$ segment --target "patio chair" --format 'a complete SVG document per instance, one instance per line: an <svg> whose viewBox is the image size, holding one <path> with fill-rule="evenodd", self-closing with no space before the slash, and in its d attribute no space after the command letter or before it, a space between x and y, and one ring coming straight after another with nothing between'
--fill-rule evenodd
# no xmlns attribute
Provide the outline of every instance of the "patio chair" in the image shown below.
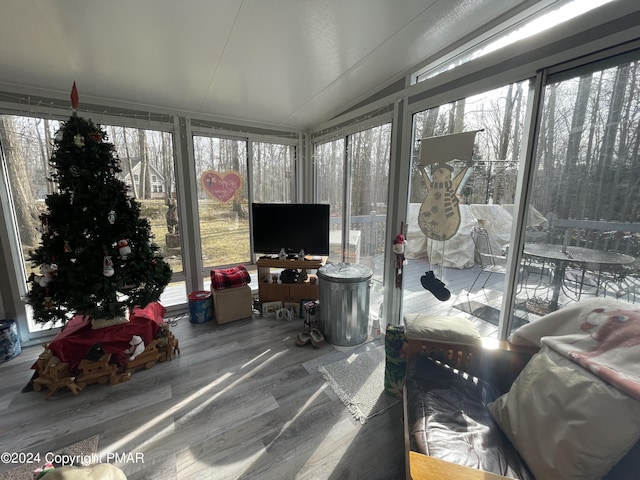
<svg viewBox="0 0 640 480"><path fill-rule="evenodd" d="M475 256L479 264L480 269L469 290L470 294L483 273L488 273L483 283L481 288L484 289L490 278L495 273L506 274L506 255L494 255L487 230L485 228L474 226L471 231L471 238L474 244Z"/></svg>

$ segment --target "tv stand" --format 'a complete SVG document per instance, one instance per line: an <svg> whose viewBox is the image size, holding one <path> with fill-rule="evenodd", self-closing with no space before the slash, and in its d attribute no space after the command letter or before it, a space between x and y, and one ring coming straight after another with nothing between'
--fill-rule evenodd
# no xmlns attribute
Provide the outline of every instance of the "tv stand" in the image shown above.
<svg viewBox="0 0 640 480"><path fill-rule="evenodd" d="M304 283L270 283L264 280L271 276L271 269L288 269L317 270L326 263L327 257L319 257L306 256L304 260L289 259L283 260L261 257L256 263L258 273L259 291L259 298L260 302L280 301L297 303L303 300L315 300L319 299L319 287L316 277L316 281L313 285L308 278Z"/></svg>

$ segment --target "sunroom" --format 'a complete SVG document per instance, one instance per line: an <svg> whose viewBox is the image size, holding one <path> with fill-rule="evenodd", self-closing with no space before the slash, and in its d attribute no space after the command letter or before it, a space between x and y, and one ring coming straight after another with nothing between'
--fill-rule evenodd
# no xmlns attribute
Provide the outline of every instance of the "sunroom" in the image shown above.
<svg viewBox="0 0 640 480"><path fill-rule="evenodd" d="M384 323L397 323L404 312L437 311L477 313L488 336L505 338L516 323L587 295L610 295L635 301L638 251L635 164L635 9L629 2L615 1L597 7L573 18L502 47L496 39L515 37L542 23L551 24L576 7L565 2L515 2L511 5L486 3L506 18L485 19L471 41L463 35L386 80L377 93L360 92L359 98L343 102L341 114L306 113L269 122L267 113L251 107L256 116L239 121L207 97L201 105L179 105L180 92L169 102L145 97L145 103L158 103L153 110L123 100L110 90L111 102L100 101L100 84L82 67L64 82L78 81L82 98L79 109L105 127L122 160L134 197L142 199L156 237L173 269L173 279L162 300L172 310L185 309L188 293L206 288L210 269L238 264L254 265L248 213L252 202L314 202L331 204L331 252L328 260L363 263L373 270L370 317ZM5 69L2 126L5 169L3 175L3 262L7 280L1 290L5 317L17 318L23 343L39 338L41 327L32 323L23 301L28 273L34 268L26 258L38 239L37 215L49 188L46 160L52 135L70 111L60 78L54 81L56 92L47 91L46 71L35 81L18 59L15 45L5 51L5 63L17 62L15 68ZM447 241L440 241L421 225L435 163L449 162L451 177L459 180L455 194L460 225ZM564 257L567 247L619 252L624 260L611 263L593 257L569 264L536 249L534 243L553 243ZM222 202L199 180L209 172L239 172L243 184L232 201ZM430 139L441 137L457 143L456 134L475 132L464 158L445 160L428 155ZM396 286L392 244L398 233L404 233L407 243L402 288ZM432 271L452 295L443 303L419 284L421 276ZM166 218L171 202L176 206L180 235L172 237ZM112 84L123 91L123 99L138 96ZM29 14L15 7L17 15ZM289 12L292 19L303 12Z"/></svg>

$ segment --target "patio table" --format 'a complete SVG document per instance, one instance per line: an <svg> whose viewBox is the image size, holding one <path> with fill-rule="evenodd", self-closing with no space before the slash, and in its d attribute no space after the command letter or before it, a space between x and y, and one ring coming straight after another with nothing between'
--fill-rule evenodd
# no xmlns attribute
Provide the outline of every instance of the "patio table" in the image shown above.
<svg viewBox="0 0 640 480"><path fill-rule="evenodd" d="M598 287L602 271L608 267L622 266L631 264L635 261L634 257L625 254L591 249L583 247L569 246L564 246L560 244L530 243L524 243L524 255L550 261L554 264L555 268L551 282L552 294L550 306L553 311L557 309L560 292L565 276L567 266L571 264L577 265L582 269L583 277L586 270L598 271Z"/></svg>

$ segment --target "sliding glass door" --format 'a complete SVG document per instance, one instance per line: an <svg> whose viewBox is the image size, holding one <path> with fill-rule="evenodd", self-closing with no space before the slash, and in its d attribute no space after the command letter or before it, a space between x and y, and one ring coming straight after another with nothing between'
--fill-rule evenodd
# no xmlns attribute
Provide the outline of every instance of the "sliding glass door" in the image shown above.
<svg viewBox="0 0 640 480"><path fill-rule="evenodd" d="M376 319L382 307L384 262L386 252L385 239L387 224L387 209L389 182L391 131L391 123L381 125L366 129L329 142L316 144L315 159L317 183L317 198L320 203L329 203L331 207L330 253L329 261L337 262L360 263L372 269L373 277L370 300L370 315Z"/></svg>
<svg viewBox="0 0 640 480"><path fill-rule="evenodd" d="M499 312L505 287L506 252L510 243L518 173L522 163L523 131L529 91L528 81L507 85L414 114L413 147L411 162L410 194L407 221L406 265L404 279L404 312L431 313L437 311L451 315L471 314L484 336L497 336ZM490 258L494 265L487 265L482 258Z"/></svg>
<svg viewBox="0 0 640 480"><path fill-rule="evenodd" d="M550 74L543 95L543 105L537 137L528 207L523 255L519 290L531 293L520 298L524 308L535 318L577 300L598 296L604 296L636 302L640 281L638 258L640 254L640 92L638 78L640 74L640 52L634 52L618 59L613 58L570 70Z"/></svg>

